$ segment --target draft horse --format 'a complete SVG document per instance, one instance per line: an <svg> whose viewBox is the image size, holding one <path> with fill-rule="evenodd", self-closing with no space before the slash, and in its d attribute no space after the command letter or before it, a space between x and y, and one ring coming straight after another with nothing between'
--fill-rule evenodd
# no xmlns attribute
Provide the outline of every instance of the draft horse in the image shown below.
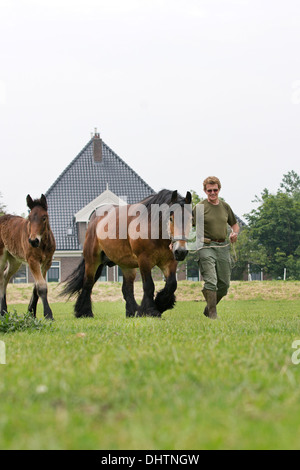
<svg viewBox="0 0 300 470"><path fill-rule="evenodd" d="M0 300L1 308L0 312L2 316L7 312L6 293L7 285L11 277L16 273L23 262L27 263L34 277L35 283L31 300L28 309L35 318L39 296L42 299L45 318L53 320L53 315L47 299L47 291L46 274L51 266L54 252L56 246L54 236L50 228L46 196L42 195L40 199L33 200L29 194L26 200L30 212L27 219L18 216L6 215L0 217Z"/></svg>
<svg viewBox="0 0 300 470"><path fill-rule="evenodd" d="M160 317L163 312L174 307L176 299L175 294L177 287L176 270L179 261L184 260L187 255L187 235L191 227L192 214L191 209L191 193L187 192L185 199L175 191L163 190L136 204L121 206L110 206L100 215L96 215L91 220L88 227L84 244L82 261L72 274L68 278L61 294L71 297L76 293L75 317L93 317L91 297L93 287L104 267L118 265L122 269L123 275L122 293L126 303L126 317L151 316ZM155 287L151 273L153 266L158 266L164 274L166 282L164 288L154 297ZM141 306L138 306L134 296L134 284L137 268L139 268L143 284L143 297ZM163 207L168 216L164 217L162 211L156 210ZM110 227L114 227L111 236L107 236ZM141 212L147 216L141 219Z"/></svg>

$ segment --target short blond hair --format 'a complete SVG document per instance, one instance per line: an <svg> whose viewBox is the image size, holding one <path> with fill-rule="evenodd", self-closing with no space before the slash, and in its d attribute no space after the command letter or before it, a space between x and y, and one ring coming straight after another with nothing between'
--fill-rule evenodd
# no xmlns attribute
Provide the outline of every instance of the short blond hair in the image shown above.
<svg viewBox="0 0 300 470"><path fill-rule="evenodd" d="M219 179L220 178L218 178L214 176L208 176L203 182L203 188L205 192L206 190L206 186L209 184L217 184L220 191L221 187L221 183Z"/></svg>

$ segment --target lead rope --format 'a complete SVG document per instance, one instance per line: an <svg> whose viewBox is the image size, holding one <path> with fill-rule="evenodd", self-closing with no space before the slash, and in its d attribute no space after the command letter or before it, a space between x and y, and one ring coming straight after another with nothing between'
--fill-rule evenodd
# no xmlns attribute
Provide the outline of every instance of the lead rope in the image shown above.
<svg viewBox="0 0 300 470"><path fill-rule="evenodd" d="M237 252L236 254L235 244L233 243L231 243L231 246L233 254L232 257L234 262L234 266L237 263L238 259ZM231 233L233 233L234 232L232 228L231 229Z"/></svg>

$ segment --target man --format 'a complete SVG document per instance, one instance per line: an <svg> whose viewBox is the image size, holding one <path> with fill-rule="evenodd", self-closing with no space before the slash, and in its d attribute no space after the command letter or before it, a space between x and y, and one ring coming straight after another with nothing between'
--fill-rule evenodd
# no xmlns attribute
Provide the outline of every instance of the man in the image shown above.
<svg viewBox="0 0 300 470"><path fill-rule="evenodd" d="M236 243L239 231L239 226L235 216L230 206L225 202L219 199L219 194L221 187L220 180L216 177L207 177L203 183L203 188L208 198L198 204L204 204L204 245L199 251L199 263L200 271L204 280L203 294L206 300L207 305L204 311L204 315L212 319L217 319L217 311L216 306L227 293L229 288L231 275L231 268L230 245L228 241L228 224L231 228L231 232L229 238L231 243Z"/></svg>

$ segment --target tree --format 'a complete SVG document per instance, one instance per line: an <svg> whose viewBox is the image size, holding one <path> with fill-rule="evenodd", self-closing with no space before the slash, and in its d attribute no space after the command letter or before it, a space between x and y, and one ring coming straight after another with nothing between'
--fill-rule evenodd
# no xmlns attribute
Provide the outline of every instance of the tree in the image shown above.
<svg viewBox="0 0 300 470"><path fill-rule="evenodd" d="M192 195L192 205L193 207L197 205L197 204L203 200L204 199L200 197L196 191L192 190L190 190L190 191Z"/></svg>
<svg viewBox="0 0 300 470"><path fill-rule="evenodd" d="M6 205L5 205L1 202L2 196L1 192L0 195L0 216L4 215L6 212Z"/></svg>
<svg viewBox="0 0 300 470"><path fill-rule="evenodd" d="M250 213L245 215L248 225L247 233L249 238L248 248L244 254L250 257L251 253L259 253L265 269L273 276L277 278L283 276L284 268L288 268L288 276L296 279L300 279L300 272L299 268L300 252L300 178L293 170L284 176L277 194L271 194L266 188L262 193L261 198L256 198L256 201L260 203L259 207Z"/></svg>
<svg viewBox="0 0 300 470"><path fill-rule="evenodd" d="M248 270L248 265L251 264L251 271L258 272L262 270L267 273L267 254L265 248L258 240L254 240L251 236L251 229L247 226L242 226L240 232L237 243L235 245L234 249L236 253L236 260L233 267L232 274L232 280L239 280L243 278L243 274Z"/></svg>
<svg viewBox="0 0 300 470"><path fill-rule="evenodd" d="M284 175L281 183L280 186L284 192L291 195L297 199L299 198L300 194L300 177L296 172L292 171L291 171L287 173L289 174Z"/></svg>

